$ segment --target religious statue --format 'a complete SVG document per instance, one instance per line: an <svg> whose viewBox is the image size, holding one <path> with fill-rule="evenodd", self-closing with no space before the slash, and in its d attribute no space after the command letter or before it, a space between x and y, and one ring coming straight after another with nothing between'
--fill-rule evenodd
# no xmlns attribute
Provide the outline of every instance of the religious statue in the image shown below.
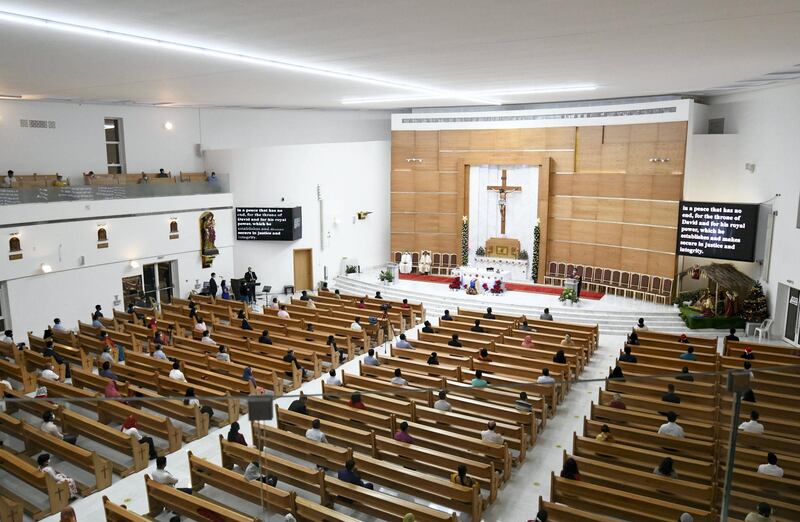
<svg viewBox="0 0 800 522"><path fill-rule="evenodd" d="M215 245L216 234L215 229L215 221L213 213L209 212L204 212L200 217L201 247L202 268L207 268L211 267L214 259L219 252Z"/></svg>
<svg viewBox="0 0 800 522"><path fill-rule="evenodd" d="M726 291L725 294L725 302L724 315L727 317L732 317L736 315L737 309L737 298L738 296L736 292Z"/></svg>
<svg viewBox="0 0 800 522"><path fill-rule="evenodd" d="M431 263L432 265L431 255L430 251L422 251L419 262L419 272L422 274L429 274L431 271Z"/></svg>
<svg viewBox="0 0 800 522"><path fill-rule="evenodd" d="M412 269L412 256L410 252L403 252L401 255L401 259L398 267L400 274L406 274L411 273Z"/></svg>
<svg viewBox="0 0 800 522"><path fill-rule="evenodd" d="M505 237L506 230L507 199L509 194L523 191L522 187L508 185L507 180L507 171L504 169L501 174L501 185L492 185L485 187L490 191L498 192L499 197L498 202L500 214L500 232L502 237L498 238L489 238L486 243L486 254L492 257L503 257L515 259L518 257L520 250L520 244L519 240Z"/></svg>

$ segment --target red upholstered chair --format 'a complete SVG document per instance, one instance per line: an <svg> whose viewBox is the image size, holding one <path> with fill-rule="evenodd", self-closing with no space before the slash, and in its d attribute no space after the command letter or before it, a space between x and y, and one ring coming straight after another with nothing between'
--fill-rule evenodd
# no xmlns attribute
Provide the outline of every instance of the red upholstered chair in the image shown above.
<svg viewBox="0 0 800 522"><path fill-rule="evenodd" d="M420 255L418 252L414 252L413 254L412 252L412 272L416 272L418 271Z"/></svg>
<svg viewBox="0 0 800 522"><path fill-rule="evenodd" d="M438 253L433 253L432 256L431 273L438 275L440 272L442 260L442 254Z"/></svg>
<svg viewBox="0 0 800 522"><path fill-rule="evenodd" d="M557 262L548 262L547 265L547 269L545 274L545 278L544 280L545 284L555 284L555 279L557 272Z"/></svg>
<svg viewBox="0 0 800 522"><path fill-rule="evenodd" d="M596 286L593 281L594 270L593 267L588 266L584 268L584 280L583 282L586 287L591 290L596 290Z"/></svg>
<svg viewBox="0 0 800 522"><path fill-rule="evenodd" d="M393 259L394 257L394 262L399 264L401 261L402 256L402 252L394 252Z"/></svg>

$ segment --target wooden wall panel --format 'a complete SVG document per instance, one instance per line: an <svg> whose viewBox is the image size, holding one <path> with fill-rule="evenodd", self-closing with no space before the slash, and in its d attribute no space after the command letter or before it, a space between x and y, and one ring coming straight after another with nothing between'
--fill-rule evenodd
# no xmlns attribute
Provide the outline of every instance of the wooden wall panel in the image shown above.
<svg viewBox="0 0 800 522"><path fill-rule="evenodd" d="M396 233L402 232L409 233L414 233L414 214L391 213L391 232Z"/></svg>
<svg viewBox="0 0 800 522"><path fill-rule="evenodd" d="M423 161L421 162L414 162L414 169L419 170L434 171L438 170L438 161L439 149L438 132L415 131L414 134L414 157Z"/></svg>
<svg viewBox="0 0 800 522"><path fill-rule="evenodd" d="M436 193L440 192L440 185L439 180L440 176L437 171L415 171L413 174L413 190L416 192L432 192Z"/></svg>
<svg viewBox="0 0 800 522"><path fill-rule="evenodd" d="M391 212L415 212L415 194L409 193L400 194L394 193L391 198Z"/></svg>
<svg viewBox="0 0 800 522"><path fill-rule="evenodd" d="M445 150L467 150L470 146L470 131L466 130L444 130L439 132L439 147L440 151Z"/></svg>
<svg viewBox="0 0 800 522"><path fill-rule="evenodd" d="M414 131L392 131L392 169L411 169L411 164L407 162L407 158L413 157L414 153Z"/></svg>
<svg viewBox="0 0 800 522"><path fill-rule="evenodd" d="M397 170L391 172L391 192L414 192L414 178L411 171L395 171Z"/></svg>

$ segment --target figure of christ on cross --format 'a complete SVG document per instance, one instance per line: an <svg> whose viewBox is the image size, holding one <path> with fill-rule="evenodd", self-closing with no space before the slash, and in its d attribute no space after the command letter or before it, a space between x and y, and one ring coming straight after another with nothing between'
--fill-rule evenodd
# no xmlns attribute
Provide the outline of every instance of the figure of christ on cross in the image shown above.
<svg viewBox="0 0 800 522"><path fill-rule="evenodd" d="M503 168L501 176L501 185L487 186L487 190L499 192L499 203L501 219L501 235L504 236L506 232L506 213L507 197L509 193L518 192L522 191L522 186L511 186L507 184L507 171Z"/></svg>

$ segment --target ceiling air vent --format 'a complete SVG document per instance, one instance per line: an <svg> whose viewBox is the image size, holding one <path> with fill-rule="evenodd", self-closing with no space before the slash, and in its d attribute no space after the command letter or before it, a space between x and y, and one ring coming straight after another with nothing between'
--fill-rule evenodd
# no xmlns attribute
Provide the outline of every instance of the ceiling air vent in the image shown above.
<svg viewBox="0 0 800 522"><path fill-rule="evenodd" d="M24 128L45 129L56 129L56 122L51 120L36 120L20 119L20 127Z"/></svg>

